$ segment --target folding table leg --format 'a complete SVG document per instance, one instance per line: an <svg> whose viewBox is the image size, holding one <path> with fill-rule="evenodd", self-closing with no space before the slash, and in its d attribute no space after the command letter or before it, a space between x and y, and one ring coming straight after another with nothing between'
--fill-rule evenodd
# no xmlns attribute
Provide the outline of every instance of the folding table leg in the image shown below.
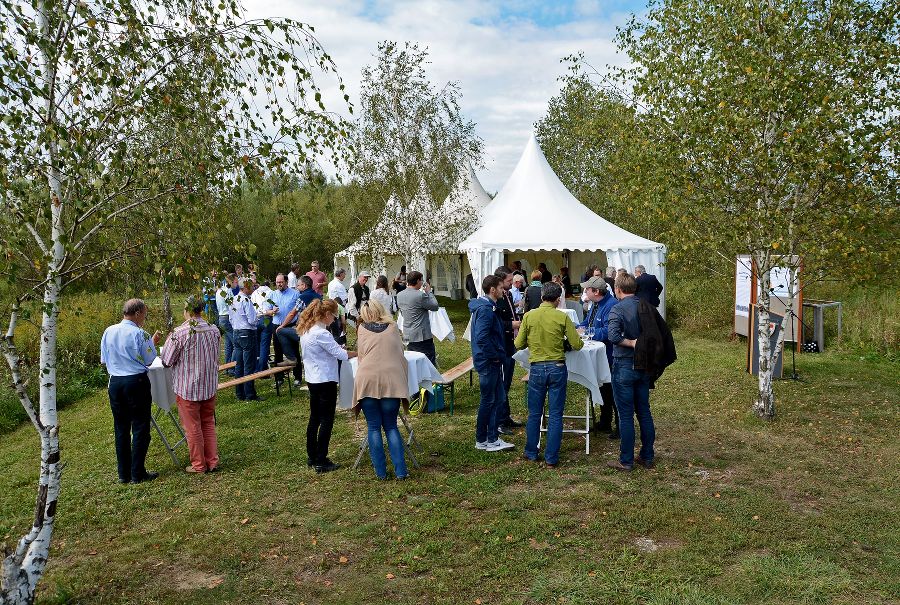
<svg viewBox="0 0 900 605"><path fill-rule="evenodd" d="M362 440L359 446L359 451L355 461L352 467L353 470L357 469L361 461L364 454L368 449L368 440L366 435Z"/></svg>
<svg viewBox="0 0 900 605"><path fill-rule="evenodd" d="M180 462L177 456L174 451L174 448L170 444L162 430L157 421L156 415L151 415L151 421L170 456L177 467L180 467Z"/></svg>

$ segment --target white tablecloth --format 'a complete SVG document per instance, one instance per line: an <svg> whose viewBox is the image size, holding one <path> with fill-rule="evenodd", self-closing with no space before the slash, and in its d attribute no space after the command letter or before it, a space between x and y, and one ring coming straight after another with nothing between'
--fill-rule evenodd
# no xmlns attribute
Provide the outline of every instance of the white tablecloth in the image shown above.
<svg viewBox="0 0 900 605"><path fill-rule="evenodd" d="M557 308L558 311L563 312L571 319L576 326L580 323L576 310L570 308L562 309ZM462 336L466 341L471 341L471 315L469 321Z"/></svg>
<svg viewBox="0 0 900 605"><path fill-rule="evenodd" d="M566 353L566 364L568 371L568 380L584 386L590 390L594 403L599 405L603 403L600 391L600 385L611 382L611 375L606 353L605 345L601 342L595 341L587 341L582 349L577 351L570 351ZM527 348L516 353L513 357L518 364L527 370L530 366Z"/></svg>
<svg viewBox="0 0 900 605"><path fill-rule="evenodd" d="M429 311L429 316L432 334L436 338L441 341L447 339L451 342L455 342L455 334L445 307L441 307L436 311ZM399 330L403 333L403 320L402 313L398 313L396 322Z"/></svg>
<svg viewBox="0 0 900 605"><path fill-rule="evenodd" d="M578 316L575 310L570 308L561 309L557 308L560 312L564 312L572 321L577 326L579 322Z"/></svg>
<svg viewBox="0 0 900 605"><path fill-rule="evenodd" d="M150 381L152 401L159 407L168 412L176 402L176 396L173 386L173 369L164 367L158 356L149 367L148 372L148 377Z"/></svg>
<svg viewBox="0 0 900 605"><path fill-rule="evenodd" d="M410 396L418 393L420 388L431 390L433 381L442 380L442 375L428 359L424 354L412 351L404 351L408 367L408 388ZM342 409L350 409L353 405L353 396L355 377L358 366L358 358L354 358L341 364L340 379L340 389L338 407Z"/></svg>

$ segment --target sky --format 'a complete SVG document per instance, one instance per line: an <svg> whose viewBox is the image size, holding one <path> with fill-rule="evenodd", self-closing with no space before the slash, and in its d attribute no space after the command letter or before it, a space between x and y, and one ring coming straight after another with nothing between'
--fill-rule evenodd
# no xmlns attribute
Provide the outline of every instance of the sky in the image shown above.
<svg viewBox="0 0 900 605"><path fill-rule="evenodd" d="M412 41L428 47L431 64L426 67L430 78L437 88L449 81L458 81L461 86L463 115L477 124L477 133L485 142L484 167L475 171L489 193L498 192L511 173L537 121L544 115L549 101L560 89L560 78L568 68L559 61L565 56L582 51L593 66L604 72L607 65L624 65L627 57L617 54L613 40L616 26L624 24L632 13L645 10L644 0L562 0L558 1L512 0L246 0L248 17L289 17L314 25L317 38L334 60L354 104L358 98L362 67L373 62L379 40ZM340 109L336 87L328 84L324 96L331 108Z"/></svg>

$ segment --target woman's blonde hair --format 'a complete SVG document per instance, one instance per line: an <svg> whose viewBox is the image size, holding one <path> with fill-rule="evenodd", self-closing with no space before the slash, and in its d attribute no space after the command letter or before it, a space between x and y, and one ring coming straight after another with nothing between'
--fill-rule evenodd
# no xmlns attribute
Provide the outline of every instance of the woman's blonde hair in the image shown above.
<svg viewBox="0 0 900 605"><path fill-rule="evenodd" d="M370 299L363 304L360 313L360 318L363 323L392 323L393 319L391 315L379 301Z"/></svg>
<svg viewBox="0 0 900 605"><path fill-rule="evenodd" d="M297 333L301 335L307 332L318 323L325 323L325 316L330 313L336 318L339 312L337 303L331 299L327 299L321 300L317 299L307 306L301 313L296 327Z"/></svg>

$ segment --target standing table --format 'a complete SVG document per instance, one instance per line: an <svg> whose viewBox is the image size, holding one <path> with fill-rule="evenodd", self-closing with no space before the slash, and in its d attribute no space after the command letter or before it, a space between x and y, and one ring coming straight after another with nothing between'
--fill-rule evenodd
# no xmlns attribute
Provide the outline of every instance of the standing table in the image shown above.
<svg viewBox="0 0 900 605"><path fill-rule="evenodd" d="M173 413L172 409L176 402L176 397L173 386L173 370L164 366L158 356L148 368L148 376L150 383L152 400L158 408L151 414L151 421L168 453L177 467L182 466L175 451L182 443L186 443L186 436L178 420ZM177 433L181 437L176 442L172 443L167 439L158 422L164 416L168 417L176 429Z"/></svg>
<svg viewBox="0 0 900 605"><path fill-rule="evenodd" d="M422 388L431 391L434 382L439 382L443 379L440 373L423 353L412 351L404 351L407 364L408 384L409 396L417 395ZM347 410L353 407L353 395L355 380L355 375L358 368L358 358L354 358L340 364L340 386L338 408ZM405 443L407 451L414 466L419 468L411 447L416 444L412 428L402 410L399 417L408 432L408 438ZM365 436L360 443L358 456L352 468L357 468L364 454L368 448L368 440Z"/></svg>
<svg viewBox="0 0 900 605"><path fill-rule="evenodd" d="M606 347L602 342L594 341L586 341L582 349L575 351L566 352L566 364L568 372L568 381L577 383L588 389L584 415L564 415L562 419L583 419L585 423L585 429L563 429L563 433L572 433L585 435L586 441L586 453L590 454L590 434L593 423L593 401L604 402L600 393L600 385L611 382L611 374L606 354ZM516 353L512 358L527 371L530 367L528 348ZM542 414L541 427L541 432L547 432L544 423L544 414Z"/></svg>

